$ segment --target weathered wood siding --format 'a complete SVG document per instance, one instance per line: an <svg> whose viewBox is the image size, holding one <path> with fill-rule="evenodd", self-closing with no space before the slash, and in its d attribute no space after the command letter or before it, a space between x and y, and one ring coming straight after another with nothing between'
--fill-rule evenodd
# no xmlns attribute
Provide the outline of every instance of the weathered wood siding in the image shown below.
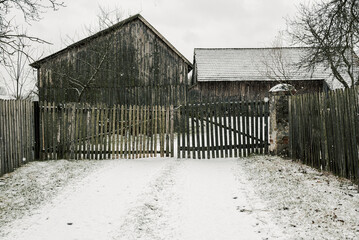
<svg viewBox="0 0 359 240"><path fill-rule="evenodd" d="M215 82L199 82L190 90L189 97L192 101L197 100L203 100L207 98L215 100L220 100L222 101L243 99L254 100L261 100L268 95L269 90L273 87L279 83L275 81L238 81L234 82L224 81L217 81ZM322 80L312 81L292 81L287 83L293 85L296 89L298 94L307 93L321 92L325 90L327 84Z"/></svg>
<svg viewBox="0 0 359 240"><path fill-rule="evenodd" d="M186 89L188 85L188 64L177 54L171 49L150 29L138 18L114 30L94 39L80 46L75 47L56 56L44 62L38 70L39 92L40 101L65 102L79 102L115 104L158 104L169 103L178 104L181 100L186 99ZM94 79L87 87L80 98L78 80L84 85L93 78Z"/></svg>

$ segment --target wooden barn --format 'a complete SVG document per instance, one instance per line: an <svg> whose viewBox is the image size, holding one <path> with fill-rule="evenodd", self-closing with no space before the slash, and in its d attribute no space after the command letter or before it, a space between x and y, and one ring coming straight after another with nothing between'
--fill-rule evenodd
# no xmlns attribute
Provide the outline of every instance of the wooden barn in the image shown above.
<svg viewBox="0 0 359 240"><path fill-rule="evenodd" d="M325 91L334 88L336 83L329 70L324 67L318 67L315 71L311 72L298 68L297 64L300 60L306 48L296 48L291 48L198 48L194 50L194 60L193 64L194 68L192 78L193 85L190 92L191 98L196 99L237 99L241 98L250 99L262 99L267 96L270 89L279 83L287 83L293 85L296 89L298 93L305 93Z"/></svg>
<svg viewBox="0 0 359 240"><path fill-rule="evenodd" d="M120 22L113 26L73 44L62 50L31 64L31 66L37 69L38 76L39 100L60 103L73 102L104 103L108 105L119 104L165 104L172 103L176 105L185 100L187 91L189 85L188 72L192 70L192 64L150 24L139 14Z"/></svg>

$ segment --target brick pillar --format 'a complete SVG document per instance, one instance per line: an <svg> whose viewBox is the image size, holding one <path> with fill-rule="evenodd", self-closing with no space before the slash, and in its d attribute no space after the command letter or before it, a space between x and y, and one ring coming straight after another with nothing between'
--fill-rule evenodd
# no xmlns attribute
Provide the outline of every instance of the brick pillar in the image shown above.
<svg viewBox="0 0 359 240"><path fill-rule="evenodd" d="M270 113L270 127L269 131L270 139L270 143L269 150L272 155L289 156L289 96L295 94L295 90L293 86L286 84L279 84L271 89L269 92L270 100L270 107L269 105Z"/></svg>

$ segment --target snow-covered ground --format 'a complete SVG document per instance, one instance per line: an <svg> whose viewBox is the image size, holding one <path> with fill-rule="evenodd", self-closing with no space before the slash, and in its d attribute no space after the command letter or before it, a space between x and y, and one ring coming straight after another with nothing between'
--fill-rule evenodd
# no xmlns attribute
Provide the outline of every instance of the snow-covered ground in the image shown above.
<svg viewBox="0 0 359 240"><path fill-rule="evenodd" d="M348 181L327 174L323 174L297 163L275 157L257 156L251 158L202 160L190 159L156 158L129 160L82 161L54 161L30 163L12 173L0 178L0 239L8 240L19 239L33 240L50 239L221 239L359 239L359 195L355 187Z"/></svg>

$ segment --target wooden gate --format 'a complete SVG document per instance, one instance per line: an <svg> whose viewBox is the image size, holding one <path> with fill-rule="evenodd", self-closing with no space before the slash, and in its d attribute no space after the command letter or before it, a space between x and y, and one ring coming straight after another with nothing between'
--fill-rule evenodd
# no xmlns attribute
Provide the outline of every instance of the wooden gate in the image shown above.
<svg viewBox="0 0 359 240"><path fill-rule="evenodd" d="M189 104L184 105L179 108L179 124L177 146L177 156L183 158L211 158L244 157L253 153L258 154L268 153L268 130L269 108L269 103L262 101L242 101L238 102L203 103Z"/></svg>
<svg viewBox="0 0 359 240"><path fill-rule="evenodd" d="M174 155L173 111L173 107L153 106L118 106L108 107L103 105L73 104L59 105L44 102L40 104L40 137L41 159L99 159L155 157L159 153L161 157Z"/></svg>

